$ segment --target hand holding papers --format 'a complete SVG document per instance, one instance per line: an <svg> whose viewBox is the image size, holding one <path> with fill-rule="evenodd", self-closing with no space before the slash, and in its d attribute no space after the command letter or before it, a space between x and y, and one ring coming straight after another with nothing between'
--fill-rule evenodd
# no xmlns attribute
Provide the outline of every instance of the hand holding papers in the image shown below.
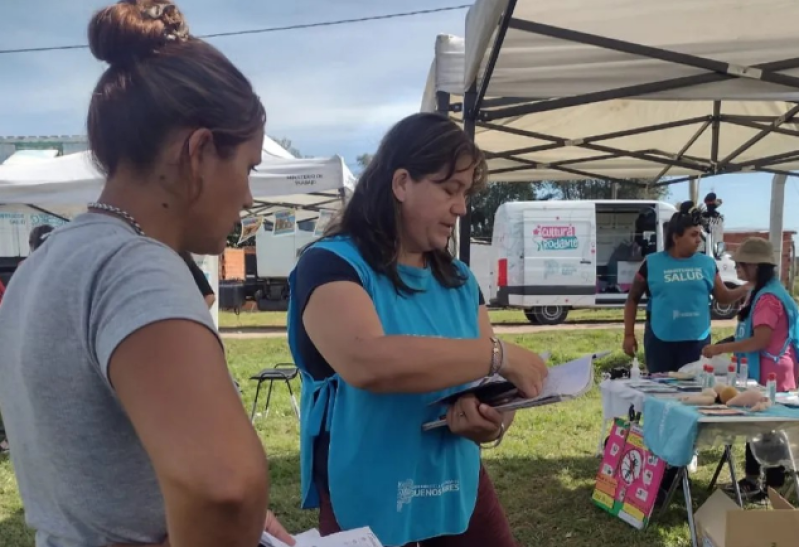
<svg viewBox="0 0 799 547"><path fill-rule="evenodd" d="M469 385L462 391L434 402L433 404L449 404L458 398L469 393L473 394L482 402L491 406L500 411L508 411L550 404L579 397L589 391L593 384L593 359L599 355L591 354L564 364L550 368L542 390L538 396L531 398L525 398L519 395L518 390L509 382L499 376L484 379ZM423 430L427 431L446 426L446 420L442 419L423 424Z"/></svg>
<svg viewBox="0 0 799 547"><path fill-rule="evenodd" d="M317 530L310 530L301 534L294 536L296 542L295 547L384 547L369 528L362 528L360 529L345 531L322 538ZM288 547L288 545L264 531L258 547Z"/></svg>

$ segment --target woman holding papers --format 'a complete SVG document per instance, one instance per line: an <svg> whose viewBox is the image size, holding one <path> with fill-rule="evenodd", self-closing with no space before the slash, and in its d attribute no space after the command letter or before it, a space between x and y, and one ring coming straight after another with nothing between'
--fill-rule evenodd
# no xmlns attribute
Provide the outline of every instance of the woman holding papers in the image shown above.
<svg viewBox="0 0 799 547"><path fill-rule="evenodd" d="M703 240L703 215L690 201L682 203L678 212L673 215L667 226L665 237L665 251L647 256L635 278L627 299L624 315L625 330L623 348L628 355L634 356L638 348L634 327L639 304L644 294L648 295L644 341L646 365L650 373L677 371L683 366L700 359L702 348L710 342L710 295L724 303L736 302L744 297L748 289L744 286L731 290L726 288L719 275L713 257L697 252Z"/></svg>
<svg viewBox="0 0 799 547"><path fill-rule="evenodd" d="M799 311L795 302L776 276L776 263L773 245L767 240L755 237L745 240L735 252L734 257L738 276L754 286L747 302L739 314L739 321L734 342L706 346L702 352L708 358L724 354L734 353L747 359L749 377L762 385L766 385L769 374L775 374L778 392L795 391L798 384L797 353L797 334ZM746 477L739 482L743 494L749 498L765 498L765 491L760 486L760 466L747 443L746 458ZM776 468L766 470L766 487L780 488L784 483L784 470Z"/></svg>
<svg viewBox="0 0 799 547"><path fill-rule="evenodd" d="M289 344L303 377L301 444L302 500L305 508L320 507L320 529L323 534L369 525L383 544L394 547L406 545L511 547L515 543L491 482L480 463L480 444L498 445L513 417L498 413L470 396L461 398L448 409L431 403L468 383L499 371L530 397L539 393L547 370L538 355L496 339L475 279L468 267L452 257L447 248L458 218L465 213L467 199L485 183L486 167L482 153L456 124L437 114L417 114L400 121L387 134L359 182L343 214L329 225L324 237L304 252L290 277ZM424 432L421 426L445 413L450 427Z"/></svg>
<svg viewBox="0 0 799 547"><path fill-rule="evenodd" d="M97 202L67 225L51 233L46 243L20 265L0 307L0 403L27 522L35 529L37 546L93 547L120 544L170 544L174 547L255 547L267 523L273 533L294 544L267 511L269 487L267 464L262 444L251 425L228 372L224 352L209 312L178 252L219 254L242 209L252 205L247 175L260 160L266 112L248 80L220 51L191 35L178 7L161 0L126 0L98 11L89 23L89 45L94 56L110 65L98 81L89 104L88 137L93 157L107 180ZM51 279L68 288L54 298Z"/></svg>

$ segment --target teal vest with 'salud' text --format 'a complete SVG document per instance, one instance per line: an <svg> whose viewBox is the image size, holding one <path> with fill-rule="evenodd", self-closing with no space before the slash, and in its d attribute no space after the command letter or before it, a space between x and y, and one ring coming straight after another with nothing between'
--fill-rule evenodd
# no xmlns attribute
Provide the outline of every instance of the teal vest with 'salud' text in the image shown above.
<svg viewBox="0 0 799 547"><path fill-rule="evenodd" d="M685 259L676 259L664 251L647 256L647 281L650 293L651 305L650 322L653 333L658 339L669 342L703 340L709 336L711 320L710 311L710 300L716 276L716 264L712 258L703 254L697 254Z"/></svg>

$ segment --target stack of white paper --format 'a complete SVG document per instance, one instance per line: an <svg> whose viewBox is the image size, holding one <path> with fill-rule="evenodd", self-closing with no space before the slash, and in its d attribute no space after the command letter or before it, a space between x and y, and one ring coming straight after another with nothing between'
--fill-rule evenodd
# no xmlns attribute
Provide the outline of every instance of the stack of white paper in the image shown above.
<svg viewBox="0 0 799 547"><path fill-rule="evenodd" d="M544 383L542 390L536 397L526 398L519 396L505 403L493 407L500 411L509 411L545 405L573 399L581 396L588 392L593 386L593 360L605 356L599 352L598 354L590 354L578 359L548 369L548 375ZM423 424L423 430L427 431L446 426L446 419L440 419Z"/></svg>
<svg viewBox="0 0 799 547"><path fill-rule="evenodd" d="M342 532L325 537L321 537L318 531L314 529L295 536L296 547L384 547L370 529L367 527L354 530ZM259 547L289 547L285 543L264 532Z"/></svg>

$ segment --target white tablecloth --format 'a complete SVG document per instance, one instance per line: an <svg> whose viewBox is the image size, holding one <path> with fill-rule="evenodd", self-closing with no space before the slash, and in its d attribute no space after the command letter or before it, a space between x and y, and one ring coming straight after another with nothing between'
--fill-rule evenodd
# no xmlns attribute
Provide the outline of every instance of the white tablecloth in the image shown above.
<svg viewBox="0 0 799 547"><path fill-rule="evenodd" d="M643 408L643 402L646 396L645 394L629 387L630 380L606 380L600 383L600 389L602 397L603 421L610 421L618 417L625 417L629 415L629 409L632 404L636 412L641 412Z"/></svg>

